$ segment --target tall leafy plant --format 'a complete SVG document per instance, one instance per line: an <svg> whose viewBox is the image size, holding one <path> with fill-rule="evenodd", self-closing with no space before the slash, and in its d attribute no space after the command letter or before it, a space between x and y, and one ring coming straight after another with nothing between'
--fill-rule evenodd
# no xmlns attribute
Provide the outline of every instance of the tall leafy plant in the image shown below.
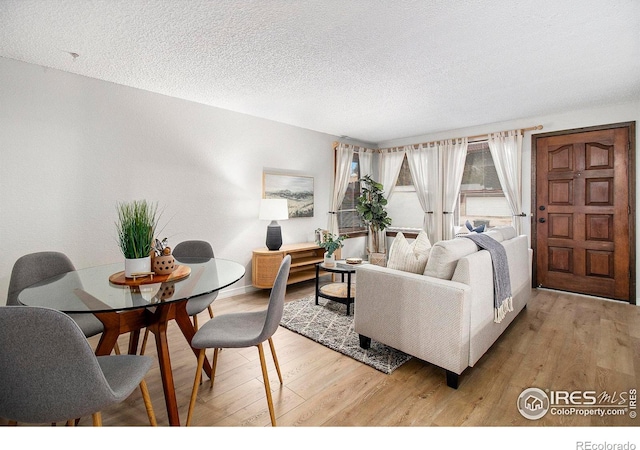
<svg viewBox="0 0 640 450"><path fill-rule="evenodd" d="M118 217L116 224L118 243L125 258L130 259L141 258L149 256L153 247L158 219L157 204L153 204L149 203L145 200L118 203L117 207Z"/></svg>
<svg viewBox="0 0 640 450"><path fill-rule="evenodd" d="M384 253L380 246L378 232L384 230L391 225L392 220L388 215L386 210L387 200L384 195L383 184L374 181L368 174L360 179L361 187L361 194L358 198L358 202L356 209L360 217L370 230L374 251Z"/></svg>

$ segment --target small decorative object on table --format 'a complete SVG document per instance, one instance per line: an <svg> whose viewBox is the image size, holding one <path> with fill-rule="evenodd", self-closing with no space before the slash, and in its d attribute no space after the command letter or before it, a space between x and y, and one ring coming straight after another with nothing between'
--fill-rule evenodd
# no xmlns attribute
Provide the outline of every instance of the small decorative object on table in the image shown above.
<svg viewBox="0 0 640 450"><path fill-rule="evenodd" d="M350 257L352 258L346 258L346 263L348 264L355 265L363 263L361 258Z"/></svg>
<svg viewBox="0 0 640 450"><path fill-rule="evenodd" d="M167 244L167 238L165 238L161 241L156 238L152 258L152 267L154 272L158 275L167 275L173 272L177 266L174 258L172 254L171 249Z"/></svg>
<svg viewBox="0 0 640 450"><path fill-rule="evenodd" d="M317 243L320 247L325 249L324 260L325 267L335 267L335 251L339 249L344 245L343 241L349 236L345 235L337 236L325 230L317 229L316 231Z"/></svg>

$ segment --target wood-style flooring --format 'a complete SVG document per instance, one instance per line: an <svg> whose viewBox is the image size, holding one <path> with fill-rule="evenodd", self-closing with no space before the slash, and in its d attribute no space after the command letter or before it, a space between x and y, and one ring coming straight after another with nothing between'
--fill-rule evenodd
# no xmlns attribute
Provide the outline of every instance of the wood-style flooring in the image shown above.
<svg viewBox="0 0 640 450"><path fill-rule="evenodd" d="M477 364L463 373L457 391L446 386L444 370L414 358L391 374L387 375L281 327L273 337L284 381L280 386L267 345L265 350L278 426L283 427L528 426L639 426L640 419L623 416L546 415L537 421L525 419L516 408L517 397L528 387L557 391L591 390L616 395L640 388L640 307L583 296L535 289L528 306ZM221 352L213 389L205 376L199 392L192 425L203 427L264 427L270 425L257 348L226 349ZM174 322L169 325L169 343L181 420L185 424L196 364L196 359ZM149 426L139 390L135 392L125 402L102 412L104 426ZM214 314L262 309L268 301L268 290L216 300L213 304ZM156 364L146 378L159 426L168 425L158 368ZM286 299L290 301L313 293L313 281L288 287ZM155 356L155 347L151 336L146 354ZM91 426L91 418L83 418L78 425ZM127 348L127 337L123 336L119 342L121 348ZM201 324L209 318L206 311L198 317Z"/></svg>

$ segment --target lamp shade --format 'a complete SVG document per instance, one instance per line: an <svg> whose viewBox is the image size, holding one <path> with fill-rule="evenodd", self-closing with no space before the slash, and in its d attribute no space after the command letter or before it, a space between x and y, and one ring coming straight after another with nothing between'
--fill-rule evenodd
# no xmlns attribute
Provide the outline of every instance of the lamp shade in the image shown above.
<svg viewBox="0 0 640 450"><path fill-rule="evenodd" d="M288 203L286 199L262 199L260 205L259 220L284 220L288 219Z"/></svg>

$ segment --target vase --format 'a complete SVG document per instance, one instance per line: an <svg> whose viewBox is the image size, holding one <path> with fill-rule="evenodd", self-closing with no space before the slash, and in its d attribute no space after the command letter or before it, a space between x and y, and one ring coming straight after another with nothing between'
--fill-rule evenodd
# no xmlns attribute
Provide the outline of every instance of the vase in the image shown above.
<svg viewBox="0 0 640 450"><path fill-rule="evenodd" d="M133 274L151 272L151 259L148 255L147 257L130 259L131 258L125 258L125 278L133 278Z"/></svg>
<svg viewBox="0 0 640 450"><path fill-rule="evenodd" d="M326 251L324 254L324 265L327 267L335 267L336 264L335 255L333 252L330 256Z"/></svg>
<svg viewBox="0 0 640 450"><path fill-rule="evenodd" d="M170 253L170 255L155 256L153 260L153 270L156 275L167 275L172 273L175 269L176 265L174 257Z"/></svg>

